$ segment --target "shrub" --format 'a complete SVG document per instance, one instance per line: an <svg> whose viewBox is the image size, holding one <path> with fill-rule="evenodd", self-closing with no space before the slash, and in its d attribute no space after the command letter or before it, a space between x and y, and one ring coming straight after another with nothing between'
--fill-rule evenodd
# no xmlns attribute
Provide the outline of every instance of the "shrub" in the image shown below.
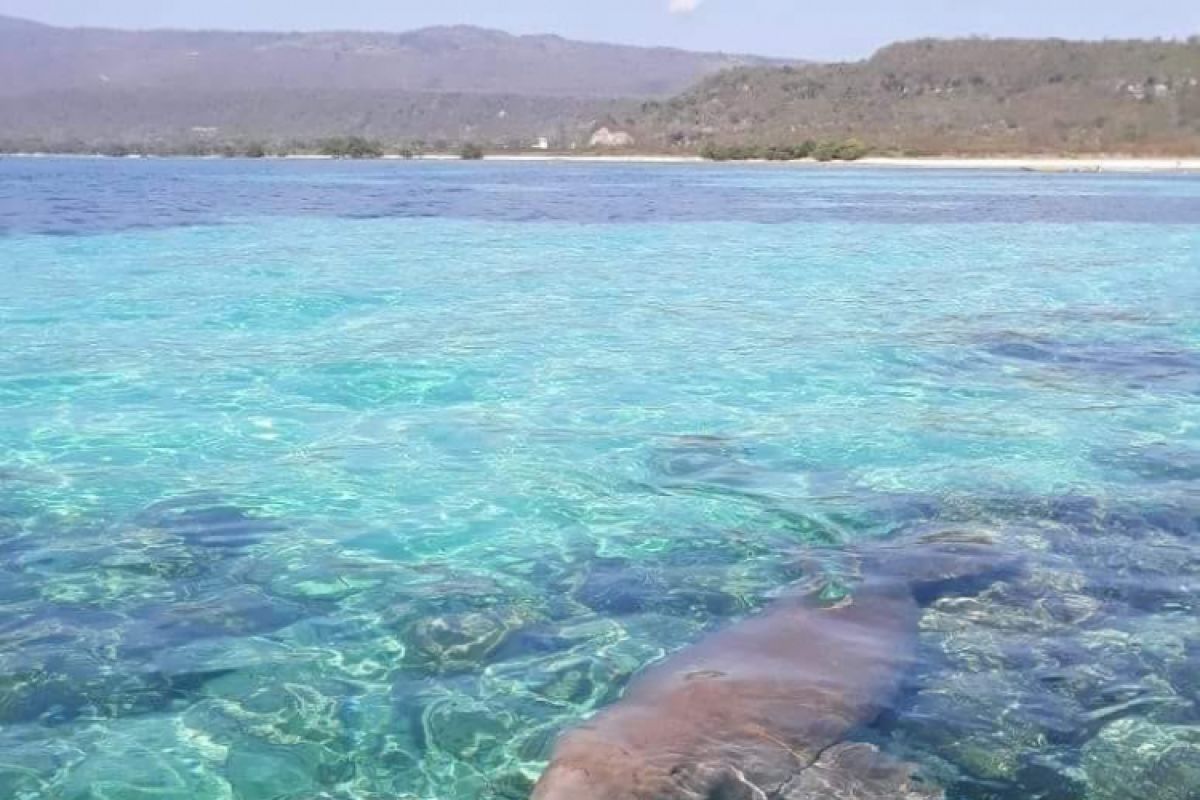
<svg viewBox="0 0 1200 800"><path fill-rule="evenodd" d="M811 154L813 158L820 162L830 162L837 158L840 147L840 143L829 140L825 140L816 144Z"/></svg>
<svg viewBox="0 0 1200 800"><path fill-rule="evenodd" d="M854 161L865 157L869 152L869 148L860 140L852 138L844 141L830 140L825 140L816 144L811 153L812 157L821 162L828 162L836 160L847 161Z"/></svg>
<svg viewBox="0 0 1200 800"><path fill-rule="evenodd" d="M769 158L768 150L751 146L737 145L725 146L709 143L702 150L702 156L710 160L719 161L752 160L752 159Z"/></svg>
<svg viewBox="0 0 1200 800"><path fill-rule="evenodd" d="M858 160L866 156L869 152L869 148L861 141L855 138L851 138L840 144L837 148L834 157L839 160L848 161L853 161Z"/></svg>
<svg viewBox="0 0 1200 800"><path fill-rule="evenodd" d="M817 145L811 141L806 141L798 144L774 145L763 147L744 145L723 146L712 143L705 145L701 152L702 158L717 161L764 159L771 161L788 161L805 159L811 156Z"/></svg>
<svg viewBox="0 0 1200 800"><path fill-rule="evenodd" d="M460 158L464 160L482 160L485 156L484 150L479 145L472 143L465 143L460 150Z"/></svg>
<svg viewBox="0 0 1200 800"><path fill-rule="evenodd" d="M363 159L380 158L383 154L383 147L377 142L356 136L326 139L319 143L320 153L334 158Z"/></svg>

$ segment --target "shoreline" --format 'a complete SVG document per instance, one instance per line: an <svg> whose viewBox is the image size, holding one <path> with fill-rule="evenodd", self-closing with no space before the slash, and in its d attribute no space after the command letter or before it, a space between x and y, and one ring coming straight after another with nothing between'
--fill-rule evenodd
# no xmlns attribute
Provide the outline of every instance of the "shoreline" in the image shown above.
<svg viewBox="0 0 1200 800"><path fill-rule="evenodd" d="M868 157L854 163L870 166L956 170L999 170L1056 173L1187 173L1200 172L1200 158L1149 158L1110 156L1048 157L949 157L903 158Z"/></svg>
<svg viewBox="0 0 1200 800"><path fill-rule="evenodd" d="M688 164L736 165L826 169L833 168L888 168L911 169L1021 171L1055 173L1200 173L1200 158L1146 158L1111 156L1049 157L1027 156L991 157L899 157L869 156L857 160L820 162L810 159L791 161L744 160L716 161L697 156L545 155L489 155L486 160L511 163L525 162Z"/></svg>
<svg viewBox="0 0 1200 800"><path fill-rule="evenodd" d="M1015 171L1045 173L1115 173L1122 174L1167 173L1200 173L1200 157L1171 158L1163 157L1081 156L1065 157L1033 156L959 157L954 156L910 157L870 156L852 161L819 162L811 159L792 161L743 160L715 161L698 156L646 155L627 154L614 155L592 154L517 153L487 155L483 161L502 163L540 163L683 165L731 165L821 169L854 168L876 168L981 171ZM96 154L10 153L0 155L0 159L46 159L190 160L332 161L340 159L332 156L299 154L251 159L229 158L217 156L158 156L146 155L112 156ZM462 157L451 154L430 154L414 158L392 155L364 160L418 162L463 162Z"/></svg>

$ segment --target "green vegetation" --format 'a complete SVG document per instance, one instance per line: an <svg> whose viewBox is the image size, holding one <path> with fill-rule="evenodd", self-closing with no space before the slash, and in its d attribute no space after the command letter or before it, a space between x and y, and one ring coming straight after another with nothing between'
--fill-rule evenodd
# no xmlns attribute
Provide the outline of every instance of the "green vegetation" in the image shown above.
<svg viewBox="0 0 1200 800"><path fill-rule="evenodd" d="M82 140L71 140L63 142L49 142L35 138L0 138L0 153L41 153L71 155L101 155L111 157L172 157L261 159L271 157L306 156L353 159L372 159L391 154L404 159L419 159L428 149L423 141L392 145L356 137L336 137L312 141L296 139L280 141L239 140L227 141L208 138L188 141L163 140L124 140L93 142ZM455 151L452 144L443 142L433 152L450 153Z"/></svg>
<svg viewBox="0 0 1200 800"><path fill-rule="evenodd" d="M811 157L836 161L863 155L865 148L848 142L854 136L870 143L873 152L919 155L948 154L1028 154L1121 153L1155 155L1200 153L1200 44L1164 41L1073 42L1057 40L1005 40L963 39L907 42L887 47L868 60L856 63L734 69L714 76L674 99L644 103L632 126L640 146L669 152L705 150L729 157L766 157L782 143L816 140Z"/></svg>
<svg viewBox="0 0 1200 800"><path fill-rule="evenodd" d="M821 141L812 151L812 157L821 162L827 162L836 160L845 161L854 161L865 157L869 151L865 144L857 139L852 138L841 142L832 140Z"/></svg>
<svg viewBox="0 0 1200 800"><path fill-rule="evenodd" d="M764 157L762 148L751 146L725 146L709 143L704 146L701 151L701 156L709 160L718 161L758 160Z"/></svg>
<svg viewBox="0 0 1200 800"><path fill-rule="evenodd" d="M384 154L384 148L380 143L357 136L328 138L320 143L320 154L336 158L353 159L370 159L381 158Z"/></svg>
<svg viewBox="0 0 1200 800"><path fill-rule="evenodd" d="M818 145L813 140L807 140L797 145L785 146L773 146L765 148L764 159L772 161L785 161L805 159L811 157Z"/></svg>
<svg viewBox="0 0 1200 800"><path fill-rule="evenodd" d="M444 90L366 88L377 64L362 62L364 85L312 88L266 82L252 86L123 86L0 94L0 151L259 157L272 154L322 154L342 158L374 158L386 152L464 154L464 136L488 152L520 152L544 136L560 151L585 150L598 122L633 136L637 153L702 154L717 160L853 160L868 152L899 155L1110 154L1190 156L1200 154L1200 42L1015 40L920 40L888 46L867 60L853 63L739 67L714 74L671 99L647 101L590 91L575 95L523 94L519 84L450 82ZM448 65L463 55L445 54Z"/></svg>
<svg viewBox="0 0 1200 800"><path fill-rule="evenodd" d="M831 140L827 140L820 143L814 150L812 155L814 159L820 162L827 162L835 160L840 149L839 144Z"/></svg>
<svg viewBox="0 0 1200 800"><path fill-rule="evenodd" d="M716 161L756 160L779 161L790 161L812 158L819 161L852 161L860 159L869 154L869 148L862 142L853 138L842 141L832 140L817 142L809 140L796 145L770 145L766 146L740 145L723 146L712 143L706 144L701 151L701 155L705 158Z"/></svg>
<svg viewBox="0 0 1200 800"><path fill-rule="evenodd" d="M460 158L463 160L483 160L486 155L482 147L474 143L465 143L459 151Z"/></svg>

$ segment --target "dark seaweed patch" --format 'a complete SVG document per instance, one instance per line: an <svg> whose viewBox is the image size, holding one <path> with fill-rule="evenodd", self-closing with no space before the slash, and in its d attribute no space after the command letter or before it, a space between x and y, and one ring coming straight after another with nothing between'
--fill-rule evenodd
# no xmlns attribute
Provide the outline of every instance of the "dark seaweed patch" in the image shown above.
<svg viewBox="0 0 1200 800"><path fill-rule="evenodd" d="M1102 465L1127 472L1145 481L1161 482L1176 481L1200 481L1200 450L1184 445L1172 443L1160 443L1120 453L1104 452L1095 455L1093 460Z"/></svg>
<svg viewBox="0 0 1200 800"><path fill-rule="evenodd" d="M576 598L582 603L595 611L615 616L622 616L643 612L663 604L668 594L668 586L658 572L641 567L635 567L620 559L600 559L592 564L583 583L576 593Z"/></svg>
<svg viewBox="0 0 1200 800"><path fill-rule="evenodd" d="M714 472L720 472L743 462L748 455L745 448L728 438L708 435L692 435L672 438L654 450L649 459L651 471L662 478L684 480Z"/></svg>
<svg viewBox="0 0 1200 800"><path fill-rule="evenodd" d="M164 531L181 538L189 545L223 552L236 553L258 544L273 534L285 530L284 526L276 520L256 516L241 508L223 503L215 495L199 494L160 502L146 509L135 520L138 524Z"/></svg>
<svg viewBox="0 0 1200 800"><path fill-rule="evenodd" d="M646 613L686 616L700 614L726 617L743 607L739 600L715 587L711 579L719 574L708 571L664 569L661 565L633 564L623 559L599 558L590 563L584 580L575 593L576 600L596 612L615 617Z"/></svg>
<svg viewBox="0 0 1200 800"><path fill-rule="evenodd" d="M571 639L560 634L553 627L543 626L534 626L511 633L488 657L492 662L500 662L518 659L532 655L543 655L559 652L570 648L575 642Z"/></svg>
<svg viewBox="0 0 1200 800"><path fill-rule="evenodd" d="M0 675L0 723L9 725L35 723L50 725L64 724L80 719L110 719L162 712L193 703L203 692L208 683L233 672L227 669L170 674L158 671L140 671L130 663L105 663L80 660L48 659L44 667Z"/></svg>
<svg viewBox="0 0 1200 800"><path fill-rule="evenodd" d="M767 499L780 472L752 463L748 450L731 440L714 436L685 436L674 438L653 451L647 463L651 485L657 490L666 492L740 496L755 499Z"/></svg>
<svg viewBox="0 0 1200 800"><path fill-rule="evenodd" d="M1075 378L1084 378L1096 381L1117 381L1131 388L1200 393L1200 353L1168 342L1153 341L1101 342L1075 342L1059 340L1010 337L986 343L982 349L994 362L1050 370Z"/></svg>
<svg viewBox="0 0 1200 800"><path fill-rule="evenodd" d="M122 634L121 655L148 657L162 649L174 647L204 639L227 637L242 637L274 633L306 617L306 610L299 605L266 595L247 587L235 587L217 594L187 602L178 602L144 607L136 611L131 622Z"/></svg>

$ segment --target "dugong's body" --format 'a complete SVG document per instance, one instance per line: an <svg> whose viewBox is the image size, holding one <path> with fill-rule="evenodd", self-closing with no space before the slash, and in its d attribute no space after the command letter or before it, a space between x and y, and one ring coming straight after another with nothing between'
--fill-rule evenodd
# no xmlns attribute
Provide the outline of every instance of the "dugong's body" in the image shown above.
<svg viewBox="0 0 1200 800"><path fill-rule="evenodd" d="M897 555L895 568L879 568L889 557L878 558L848 601L830 607L802 596L781 600L764 613L716 633L648 670L632 684L621 701L560 740L550 765L533 792L533 800L758 800L818 796L798 787L822 773L845 768L888 772L886 767L841 743L854 728L872 722L894 696L904 671L914 658L919 616L918 589L961 574L964 559L977 560L979 544L957 543L926 546L915 561L909 553ZM905 783L908 771L891 769L890 778ZM889 797L906 796L895 785ZM927 580L914 579L913 572L922 572ZM844 782L841 776L825 784Z"/></svg>

